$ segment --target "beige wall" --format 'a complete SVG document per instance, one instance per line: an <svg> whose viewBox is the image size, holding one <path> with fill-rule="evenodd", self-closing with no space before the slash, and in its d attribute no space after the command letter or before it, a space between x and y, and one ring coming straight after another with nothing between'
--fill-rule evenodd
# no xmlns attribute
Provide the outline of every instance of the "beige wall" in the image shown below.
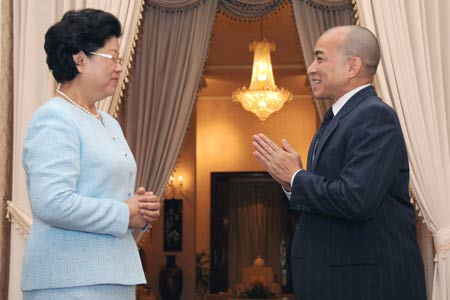
<svg viewBox="0 0 450 300"><path fill-rule="evenodd" d="M305 165L309 145L317 126L317 117L311 96L295 97L295 99L284 106L282 110L274 114L264 123L260 122L255 115L244 110L240 105L229 100L218 99L208 100L198 100L197 105L197 138L196 142L197 170L196 190L197 194L196 249L200 251L210 247L210 172L243 171L263 171L262 167L253 156L252 135L259 132L263 132L279 144L282 138L286 138L291 145L300 153Z"/></svg>

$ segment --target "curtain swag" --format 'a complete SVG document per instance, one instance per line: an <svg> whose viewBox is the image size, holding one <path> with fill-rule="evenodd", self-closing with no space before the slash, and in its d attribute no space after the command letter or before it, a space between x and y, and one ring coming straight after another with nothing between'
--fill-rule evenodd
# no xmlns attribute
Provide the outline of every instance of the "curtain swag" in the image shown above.
<svg viewBox="0 0 450 300"><path fill-rule="evenodd" d="M293 2L296 1L300 1L313 7L318 9L335 11L342 10L353 9L353 5L351 0L292 0Z"/></svg>
<svg viewBox="0 0 450 300"><path fill-rule="evenodd" d="M267 15L282 8L287 0L220 0L219 4L223 13L230 18L246 22L253 21L252 19L258 18L263 16L267 17ZM153 8L161 9L169 11L175 11L196 8L207 0L148 0L147 5Z"/></svg>
<svg viewBox="0 0 450 300"><path fill-rule="evenodd" d="M232 19L244 22L260 21L260 17L268 17L269 14L278 12L285 5L287 1L285 0L263 0L259 1L255 0L221 0L219 4L222 13L226 16Z"/></svg>
<svg viewBox="0 0 450 300"><path fill-rule="evenodd" d="M267 17L272 13L278 12L289 0L220 0L219 5L222 13L228 17L243 22L248 22L259 21L261 17ZM148 0L147 5L155 8L173 11L196 8L207 0ZM302 2L317 9L332 11L345 10L352 9L352 0L291 0L291 2L297 1Z"/></svg>
<svg viewBox="0 0 450 300"><path fill-rule="evenodd" d="M182 10L195 8L203 4L203 3L208 0L147 0L147 6L149 6L155 9L161 9L168 12L174 12Z"/></svg>

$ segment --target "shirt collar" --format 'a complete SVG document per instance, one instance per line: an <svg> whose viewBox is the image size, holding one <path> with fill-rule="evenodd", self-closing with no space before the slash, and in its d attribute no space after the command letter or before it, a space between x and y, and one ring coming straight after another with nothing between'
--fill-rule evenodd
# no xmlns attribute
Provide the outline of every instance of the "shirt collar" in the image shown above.
<svg viewBox="0 0 450 300"><path fill-rule="evenodd" d="M332 106L332 108L334 116L336 116L339 111L347 102L351 97L361 90L371 85L372 84L367 84L360 86L348 92L339 98Z"/></svg>

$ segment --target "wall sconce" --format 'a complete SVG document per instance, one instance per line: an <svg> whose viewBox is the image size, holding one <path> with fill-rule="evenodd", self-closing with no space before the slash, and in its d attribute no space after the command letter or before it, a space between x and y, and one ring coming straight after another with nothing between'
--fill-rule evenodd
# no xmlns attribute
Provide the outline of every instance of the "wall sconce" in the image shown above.
<svg viewBox="0 0 450 300"><path fill-rule="evenodd" d="M183 187L183 177L180 175L178 178L177 182L175 182L175 177L172 175L171 175L168 182L167 187L170 192L171 192L173 198L177 192L182 193Z"/></svg>
<svg viewBox="0 0 450 300"><path fill-rule="evenodd" d="M178 176L178 186L181 191L183 187L183 178L180 174L180 176Z"/></svg>

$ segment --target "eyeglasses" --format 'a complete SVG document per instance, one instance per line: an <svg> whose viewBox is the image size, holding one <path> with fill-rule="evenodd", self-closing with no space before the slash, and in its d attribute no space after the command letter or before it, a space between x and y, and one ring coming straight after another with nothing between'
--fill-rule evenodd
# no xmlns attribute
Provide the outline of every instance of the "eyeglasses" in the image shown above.
<svg viewBox="0 0 450 300"><path fill-rule="evenodd" d="M111 60L116 64L122 65L122 57L112 55L108 54L93 52L88 52L91 54L99 56L104 57Z"/></svg>

